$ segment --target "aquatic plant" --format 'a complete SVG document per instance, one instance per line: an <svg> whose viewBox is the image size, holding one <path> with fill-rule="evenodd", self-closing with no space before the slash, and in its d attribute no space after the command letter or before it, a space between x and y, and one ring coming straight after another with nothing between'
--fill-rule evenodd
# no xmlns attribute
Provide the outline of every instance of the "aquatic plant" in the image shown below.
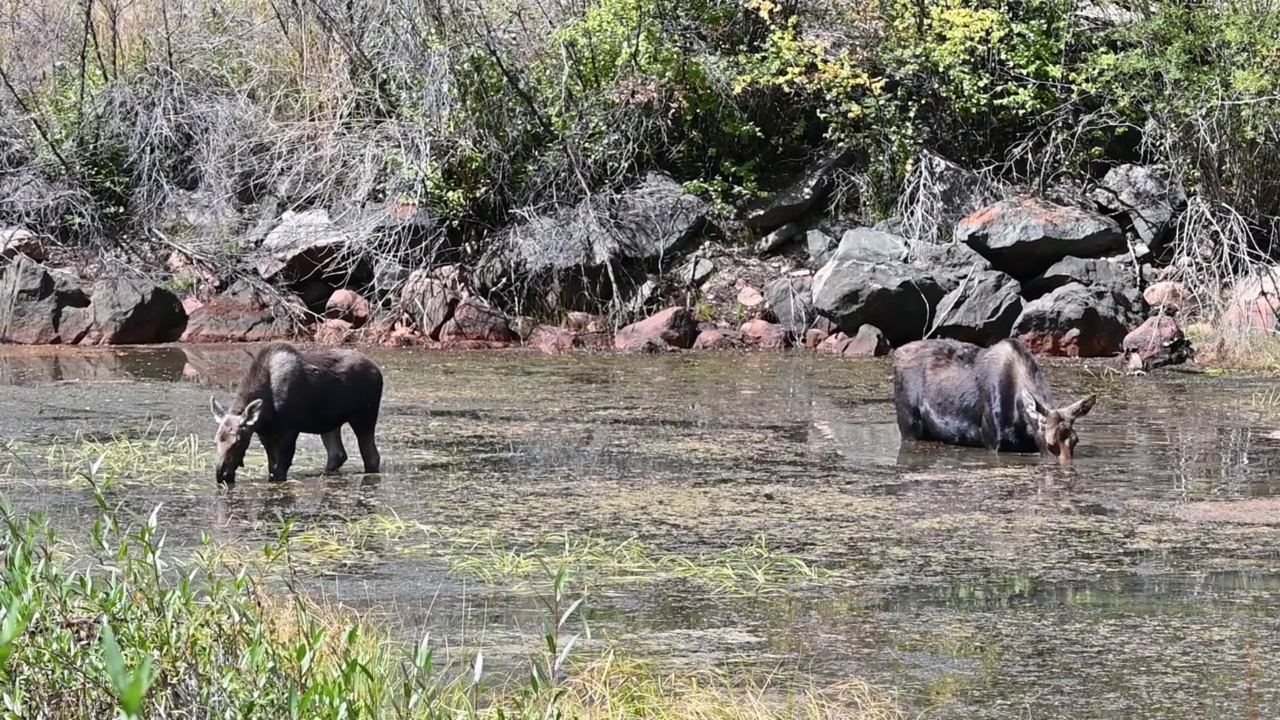
<svg viewBox="0 0 1280 720"><path fill-rule="evenodd" d="M591 637L582 616L583 598L570 590L571 571L562 565L552 573L549 592L539 596L543 619L540 644L522 671L500 675L487 669L483 649L449 656L426 630L417 644L400 643L351 610L303 594L296 583L294 527L286 523L275 540L250 556L216 545L206 536L190 558L168 552L158 508L142 518L132 517L105 499L106 459L96 459L88 475L98 512L84 543L58 535L39 515L21 513L0 500L0 718L120 717L125 718L553 718L600 717L679 718L898 718L902 713L891 700L861 681L832 688L790 690L732 681L716 672L661 674L654 665L613 648L580 653L578 639Z"/></svg>
<svg viewBox="0 0 1280 720"><path fill-rule="evenodd" d="M394 555L425 555L442 557L453 571L492 585L510 582L515 590L529 590L532 582L544 574L545 566L570 568L583 584L602 590L672 578L694 582L712 594L731 596L755 596L785 592L795 588L836 580L839 571L769 547L762 536L745 545L689 554L660 549L633 537L618 541L587 534L561 532L519 540L499 530L429 525L389 515L371 515L338 526L316 527L298 532L294 539L300 562L318 565L368 562Z"/></svg>

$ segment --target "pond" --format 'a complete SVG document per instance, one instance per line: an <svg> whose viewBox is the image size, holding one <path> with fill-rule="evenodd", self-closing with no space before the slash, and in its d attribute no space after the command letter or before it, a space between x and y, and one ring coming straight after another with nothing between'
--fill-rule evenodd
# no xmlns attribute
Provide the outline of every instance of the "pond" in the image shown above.
<svg viewBox="0 0 1280 720"><path fill-rule="evenodd" d="M126 350L5 349L0 355L0 438L7 439L1 490L15 506L43 511L59 526L82 529L97 513L87 485L68 481L55 448L94 439L172 437L191 457L162 474L117 482L110 499L144 516L157 506L171 547L197 543L202 533L252 550L276 538L288 519L302 548L297 561L308 591L371 612L415 639L428 630L458 654L480 647L500 664L538 643L538 593L557 564L570 566L569 585L584 601L594 643L609 642L673 665L712 665L746 675L825 684L860 678L891 692L908 712L936 718L1097 718L1272 717L1280 710L1280 571L1280 401L1265 379L1171 373L1122 378L1076 362L1048 370L1059 399L1097 391L1099 404L1082 422L1074 473L1033 458L950 448L900 449L890 397L888 360L853 361L805 354L693 354L654 357L376 350L388 384L379 432L385 472L363 476L349 429L344 431L351 458L339 476L320 476L325 454L318 438L304 435L290 482L266 483L264 454L256 441L234 488L217 488L212 469L210 394L227 403L252 348L183 346Z"/></svg>

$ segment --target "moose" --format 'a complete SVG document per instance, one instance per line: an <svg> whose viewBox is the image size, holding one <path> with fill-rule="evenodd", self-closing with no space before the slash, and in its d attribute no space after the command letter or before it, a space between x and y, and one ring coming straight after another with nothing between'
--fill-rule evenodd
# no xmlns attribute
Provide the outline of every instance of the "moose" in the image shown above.
<svg viewBox="0 0 1280 720"><path fill-rule="evenodd" d="M1045 457L1056 457L1062 467L1070 467L1078 440L1073 423L1090 412L1096 401L1095 393L1062 408L1056 408L1048 384L1034 357L1020 341L1010 338L985 347L950 339L926 339L908 343L895 350L893 365L893 387L898 427L904 441L932 441L961 446L982 447L997 452L1038 453Z"/></svg>
<svg viewBox="0 0 1280 720"><path fill-rule="evenodd" d="M300 349L286 342L276 342L263 347L254 357L230 408L225 408L213 397L209 398L216 423L216 477L219 484L233 484L253 435L257 434L267 454L270 480L284 481L294 458L298 436L303 433L320 435L327 452L326 474L335 472L348 460L341 436L341 425L349 424L357 440L366 473L378 473L381 459L374 438L383 388L382 370L368 357L352 349Z"/></svg>

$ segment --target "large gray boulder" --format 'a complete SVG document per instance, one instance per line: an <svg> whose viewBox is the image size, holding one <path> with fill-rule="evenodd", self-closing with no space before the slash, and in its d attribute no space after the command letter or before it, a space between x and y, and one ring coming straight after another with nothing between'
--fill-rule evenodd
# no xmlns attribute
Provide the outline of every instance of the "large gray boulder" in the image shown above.
<svg viewBox="0 0 1280 720"><path fill-rule="evenodd" d="M813 281L813 306L818 313L829 318L848 336L855 336L862 325L869 324L879 328L892 345L897 346L923 336L930 327L937 304L947 292L930 269L905 262L873 263L841 258L837 256L815 274Z"/></svg>
<svg viewBox="0 0 1280 720"><path fill-rule="evenodd" d="M102 278L93 284L91 308L92 328L84 340L85 344L151 344L177 341L184 331L188 318L180 300L172 291L141 278Z"/></svg>
<svg viewBox="0 0 1280 720"><path fill-rule="evenodd" d="M812 285L812 304L816 313L832 320L847 336L854 336L864 323L877 327L893 346L923 337L932 326L939 301L973 273L990 270L987 261L971 249L961 244L920 245L911 250L902 238L886 232L864 228L846 232L830 261L815 274Z"/></svg>
<svg viewBox="0 0 1280 720"><path fill-rule="evenodd" d="M24 254L17 254L0 279L0 342L24 344L71 344L79 342L89 331L92 319L89 308L89 296L72 275L61 271L52 271Z"/></svg>
<svg viewBox="0 0 1280 720"><path fill-rule="evenodd" d="M908 258L908 244L902 237L883 231L864 227L848 230L843 234L832 259L855 260L865 262L902 262Z"/></svg>
<svg viewBox="0 0 1280 720"><path fill-rule="evenodd" d="M950 338L986 346L1008 336L1023 309L1018 283L1009 276L994 270L979 270L969 276L939 302L935 328L931 337Z"/></svg>
<svg viewBox="0 0 1280 720"><path fill-rule="evenodd" d="M1083 285L1104 287L1114 292L1128 294L1133 302L1138 302L1139 286L1137 271L1127 255L1114 258L1092 259L1069 257L1057 262L1040 275L1022 283L1022 294L1029 300L1035 300L1067 284L1075 283Z"/></svg>
<svg viewBox="0 0 1280 720"><path fill-rule="evenodd" d="M1093 258L1117 254L1127 250L1127 242L1118 224L1110 218L1078 207L1057 205L1037 197L997 202L967 216L957 224L954 234L957 241L964 242L988 260L994 268L1008 274L1021 281L1035 277L1066 257Z"/></svg>
<svg viewBox="0 0 1280 720"><path fill-rule="evenodd" d="M1156 254L1177 218L1186 207L1188 201L1184 189L1174 177L1171 168L1162 165L1148 166L1125 164L1109 170L1092 194L1092 200L1121 220L1122 224L1131 229L1136 237Z"/></svg>
<svg viewBox="0 0 1280 720"><path fill-rule="evenodd" d="M1130 330L1143 322L1144 315L1141 303L1135 303L1131 294L1117 292L1105 286L1087 286L1077 283L1069 283L1026 305L1014 325L1013 334L1037 354L1077 357L1094 357L1111 356L1121 351L1124 339Z"/></svg>
<svg viewBox="0 0 1280 720"><path fill-rule="evenodd" d="M853 159L853 155L849 150L840 149L826 155L779 192L752 207L746 212L743 222L749 228L764 232L769 232L785 225L802 219L818 208L831 191L833 175Z"/></svg>
<svg viewBox="0 0 1280 720"><path fill-rule="evenodd" d="M270 280L280 276L289 281L299 281L329 273L336 267L345 253L352 238L346 231L333 222L327 210L314 209L301 212L286 211L275 226L264 238L259 249L260 256L255 268L263 279Z"/></svg>
<svg viewBox="0 0 1280 720"><path fill-rule="evenodd" d="M816 316L812 306L812 292L813 278L807 276L792 278L779 278L766 285L763 292L766 306L782 327L794 337L802 337Z"/></svg>
<svg viewBox="0 0 1280 720"><path fill-rule="evenodd" d="M705 224L709 206L705 201L684 191L680 184L664 174L651 173L637 186L621 193L596 195L572 207L553 214L536 216L505 231L502 237L517 263L528 272L596 267L615 261L641 263L657 262L668 266L693 246Z"/></svg>

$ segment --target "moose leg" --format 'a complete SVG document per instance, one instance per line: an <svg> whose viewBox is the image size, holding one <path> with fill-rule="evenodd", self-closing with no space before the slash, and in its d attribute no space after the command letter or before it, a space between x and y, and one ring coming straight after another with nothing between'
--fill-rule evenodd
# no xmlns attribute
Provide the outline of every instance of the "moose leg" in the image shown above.
<svg viewBox="0 0 1280 720"><path fill-rule="evenodd" d="M285 480L296 451L296 443L298 435L297 431L287 431L280 434L278 441L276 462L271 474L271 480L278 481Z"/></svg>
<svg viewBox="0 0 1280 720"><path fill-rule="evenodd" d="M378 473L380 468L380 455L375 443L374 434L376 421L370 420L357 421L353 420L350 424L356 436L361 456L366 473Z"/></svg>
<svg viewBox="0 0 1280 720"><path fill-rule="evenodd" d="M325 473L334 473L345 463L348 457L342 442L341 433L341 426L337 429L330 432L321 434L321 438L325 446L328 458L325 468Z"/></svg>
<svg viewBox="0 0 1280 720"><path fill-rule="evenodd" d="M268 467L268 477L274 477L275 470L278 454L278 442L276 437L272 434L259 433L259 438L267 455Z"/></svg>

